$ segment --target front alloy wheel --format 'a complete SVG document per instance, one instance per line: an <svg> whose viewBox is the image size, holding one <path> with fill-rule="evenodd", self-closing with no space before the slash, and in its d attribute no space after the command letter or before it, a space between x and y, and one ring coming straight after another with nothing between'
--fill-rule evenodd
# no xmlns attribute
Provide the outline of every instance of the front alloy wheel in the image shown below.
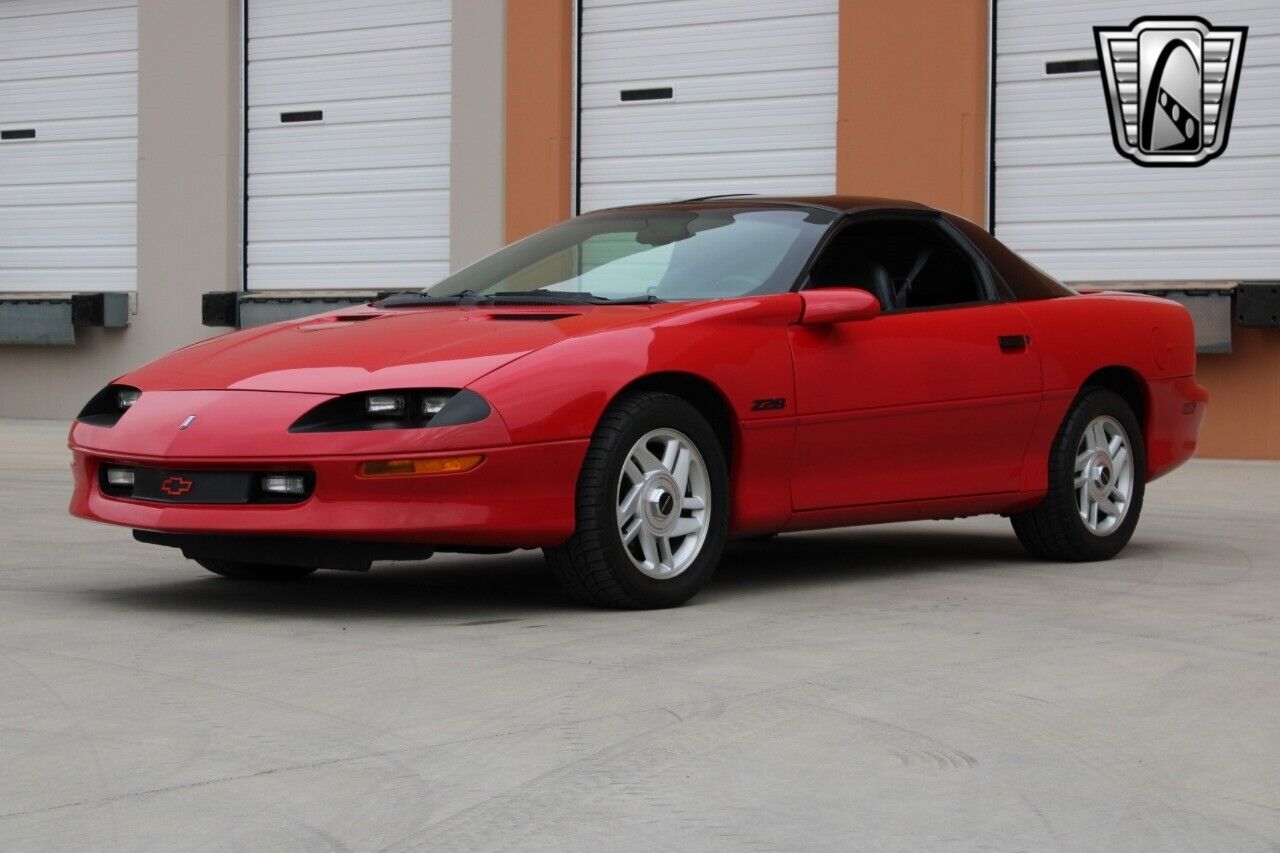
<svg viewBox="0 0 1280 853"><path fill-rule="evenodd" d="M591 440L577 485L576 530L566 543L546 551L547 560L562 586L574 597L589 604L626 608L672 607L689 600L710 577L722 553L728 530L729 508L727 468L718 436L698 410L681 398L658 392L635 392L619 398L605 413Z"/></svg>
<svg viewBox="0 0 1280 853"><path fill-rule="evenodd" d="M706 465L696 445L687 436L674 429L663 428L651 431L639 439L629 452L619 479L618 528L624 547L634 566L646 576L660 580L675 578L694 563L706 540L711 499Z"/></svg>

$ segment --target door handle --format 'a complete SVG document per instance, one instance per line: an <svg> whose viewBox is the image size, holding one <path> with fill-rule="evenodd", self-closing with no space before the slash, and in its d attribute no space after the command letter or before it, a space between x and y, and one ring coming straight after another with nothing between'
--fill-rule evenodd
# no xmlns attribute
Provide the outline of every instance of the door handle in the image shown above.
<svg viewBox="0 0 1280 853"><path fill-rule="evenodd" d="M1002 335L997 337L1001 351L1008 353L1022 352L1026 350L1031 340L1029 335Z"/></svg>

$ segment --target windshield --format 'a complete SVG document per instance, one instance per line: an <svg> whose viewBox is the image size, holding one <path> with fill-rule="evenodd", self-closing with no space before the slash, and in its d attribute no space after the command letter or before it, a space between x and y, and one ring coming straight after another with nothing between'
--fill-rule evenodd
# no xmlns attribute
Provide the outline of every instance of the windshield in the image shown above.
<svg viewBox="0 0 1280 853"><path fill-rule="evenodd" d="M818 209L712 207L703 209L620 210L584 215L521 240L461 270L424 291L429 297L495 297L523 294L612 301L701 300L780 292L790 289L818 241L836 214Z"/></svg>

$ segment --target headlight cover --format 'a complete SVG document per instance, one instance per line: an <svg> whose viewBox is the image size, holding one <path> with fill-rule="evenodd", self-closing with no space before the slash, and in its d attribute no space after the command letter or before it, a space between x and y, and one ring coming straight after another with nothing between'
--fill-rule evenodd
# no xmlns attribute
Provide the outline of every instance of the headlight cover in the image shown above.
<svg viewBox="0 0 1280 853"><path fill-rule="evenodd" d="M289 429L290 433L360 431L364 430L409 429L467 424L484 420L491 412L490 406L479 394L463 389L388 389L343 395L316 406L294 422Z"/></svg>
<svg viewBox="0 0 1280 853"><path fill-rule="evenodd" d="M89 400L77 416L77 420L85 424L110 428L138 401L142 392L135 387L118 384L111 384L102 389Z"/></svg>

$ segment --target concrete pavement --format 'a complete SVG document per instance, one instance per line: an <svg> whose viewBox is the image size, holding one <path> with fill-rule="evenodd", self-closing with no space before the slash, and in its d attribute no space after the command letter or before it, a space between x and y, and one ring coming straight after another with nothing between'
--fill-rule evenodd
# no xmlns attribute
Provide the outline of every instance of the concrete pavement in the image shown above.
<svg viewBox="0 0 1280 853"><path fill-rule="evenodd" d="M1002 518L902 525L790 536L733 549L710 587L685 609L640 613L599 612L570 606L541 572L539 556L439 557L419 566L383 565L366 575L319 573L299 585L247 585L211 576L170 550L134 544L128 531L76 521L65 515L68 476L61 423L5 421L0 434L0 849L465 849L1277 850L1280 836L1280 463L1195 462L1150 487L1139 533L1119 560L1091 565L1053 565L1027 559Z"/></svg>

